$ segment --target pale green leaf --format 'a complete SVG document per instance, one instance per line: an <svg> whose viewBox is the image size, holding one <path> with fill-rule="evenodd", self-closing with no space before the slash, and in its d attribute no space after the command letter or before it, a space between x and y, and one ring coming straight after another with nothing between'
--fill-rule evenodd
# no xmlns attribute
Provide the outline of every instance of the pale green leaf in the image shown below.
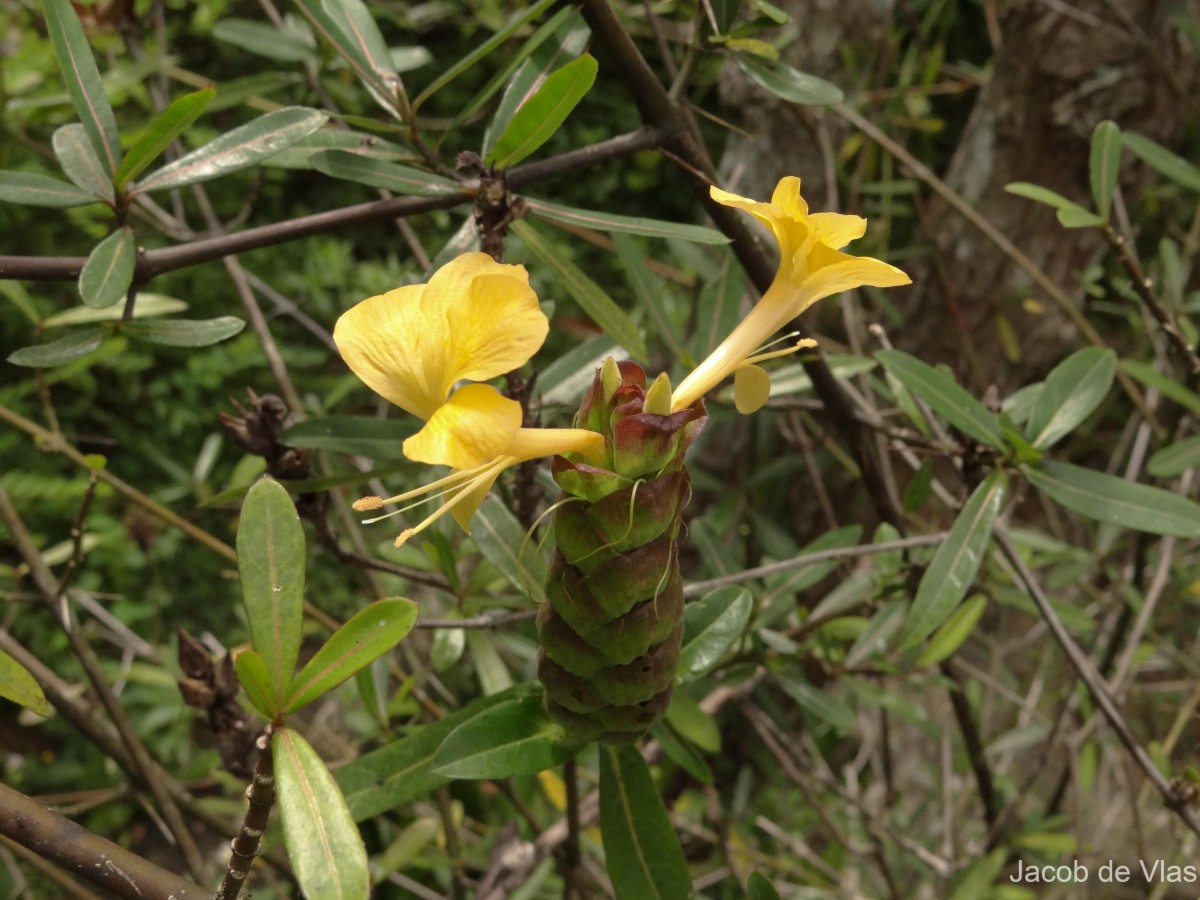
<svg viewBox="0 0 1200 900"><path fill-rule="evenodd" d="M0 696L14 702L41 717L50 717L53 711L40 686L32 675L15 658L0 650Z"/></svg>
<svg viewBox="0 0 1200 900"><path fill-rule="evenodd" d="M753 611L753 599L749 591L739 586L725 586L712 591L697 601L688 604L685 608L685 628L678 669L685 678L698 676L712 670L742 637Z"/></svg>
<svg viewBox="0 0 1200 900"><path fill-rule="evenodd" d="M125 299L132 283L137 261L137 248L134 232L127 226L115 231L94 248L84 265L78 281L79 292L85 304L92 308L101 309L111 306Z"/></svg>
<svg viewBox="0 0 1200 900"><path fill-rule="evenodd" d="M235 656L235 669L239 682L242 686L251 705L269 721L274 720L281 710L281 702L275 695L272 687L270 674L261 655L253 649L244 649Z"/></svg>
<svg viewBox="0 0 1200 900"><path fill-rule="evenodd" d="M41 323L44 328L51 328L92 323L116 321L122 317L123 311L122 307L113 306L103 309L95 309L80 306L72 308L48 317ZM188 304L182 300L164 295L139 292L134 308L133 319L166 315L184 311L188 308Z"/></svg>
<svg viewBox="0 0 1200 900"><path fill-rule="evenodd" d="M1008 479L1002 469L996 469L978 486L964 505L946 537L939 546L920 582L899 643L902 648L914 646L942 625L962 600L974 579L990 541L994 524L1008 494Z"/></svg>
<svg viewBox="0 0 1200 900"><path fill-rule="evenodd" d="M286 429L280 436L279 442L287 446L362 455L372 459L402 459L402 442L414 433L415 427L411 421L363 416L332 415L302 421Z"/></svg>
<svg viewBox="0 0 1200 900"><path fill-rule="evenodd" d="M246 322L234 316L224 316L205 320L175 319L156 319L130 322L123 327L122 332L135 339L158 345L195 348L212 345L235 335L243 330Z"/></svg>
<svg viewBox="0 0 1200 900"><path fill-rule="evenodd" d="M56 156L64 172L72 182L98 199L111 203L114 198L113 178L98 156L85 128L80 123L73 123L56 128L51 141Z"/></svg>
<svg viewBox="0 0 1200 900"><path fill-rule="evenodd" d="M662 239L678 239L703 244L725 244L730 241L723 233L707 227L579 209L541 200L527 198L527 208L532 215L550 221L605 232L629 234Z"/></svg>
<svg viewBox="0 0 1200 900"><path fill-rule="evenodd" d="M805 105L828 105L842 102L843 94L840 88L824 79L802 72L782 62L776 62L768 65L753 57L735 53L735 59L751 80L779 98L789 102Z"/></svg>
<svg viewBox="0 0 1200 900"><path fill-rule="evenodd" d="M979 401L958 385L950 374L927 364L908 354L895 350L885 350L877 353L876 357L888 372L928 405L937 414L969 437L997 449L1005 448L1003 434L993 414Z"/></svg>
<svg viewBox="0 0 1200 900"><path fill-rule="evenodd" d="M1161 174L1190 190L1200 192L1200 167L1164 148L1150 139L1136 133L1125 132L1120 136L1124 146Z"/></svg>
<svg viewBox="0 0 1200 900"><path fill-rule="evenodd" d="M563 728L550 718L539 694L503 702L487 708L462 723L449 734L438 749L434 759L434 774L455 778L503 778L536 773L560 764L573 755L574 749L564 741Z"/></svg>
<svg viewBox="0 0 1200 900"><path fill-rule="evenodd" d="M30 346L16 350L7 357L8 362L15 365L38 368L47 368L67 363L85 356L98 348L104 340L106 332L94 329L86 329L65 335L57 340L43 344Z"/></svg>
<svg viewBox="0 0 1200 900"><path fill-rule="evenodd" d="M331 149L310 154L308 162L312 167L329 176L387 190L402 195L431 197L464 194L462 185L450 179L376 158L363 153L338 149Z"/></svg>
<svg viewBox="0 0 1200 900"><path fill-rule="evenodd" d="M263 478L251 487L243 504L237 535L237 552L244 602L253 645L266 664L273 697L280 701L286 696L294 674L300 645L305 577L305 538L298 516L286 489L270 478Z"/></svg>
<svg viewBox="0 0 1200 900"><path fill-rule="evenodd" d="M510 168L530 155L550 139L594 84L598 66L593 56L586 54L563 66L548 77L531 97L515 112L504 131L498 138L487 160L500 170Z"/></svg>
<svg viewBox="0 0 1200 900"><path fill-rule="evenodd" d="M1034 448L1045 450L1077 427L1095 410L1110 388L1116 371L1116 354L1107 348L1089 347L1077 351L1053 369L1046 379L1030 414L1025 433Z"/></svg>
<svg viewBox="0 0 1200 900"><path fill-rule="evenodd" d="M370 890L366 849L343 795L328 769L306 740L291 729L278 728L273 737L276 792L288 855L296 879L307 900L367 900Z"/></svg>
<svg viewBox="0 0 1200 900"><path fill-rule="evenodd" d="M98 202L97 197L73 184L51 177L34 173L7 170L0 172L0 202L48 208L67 208Z"/></svg>
<svg viewBox="0 0 1200 900"><path fill-rule="evenodd" d="M167 147L195 121L213 100L216 92L210 87L178 97L150 123L134 142L114 178L118 188L139 175L165 151Z"/></svg>
<svg viewBox="0 0 1200 900"><path fill-rule="evenodd" d="M337 630L295 677L284 703L284 713L291 713L337 686L395 646L411 629L417 618L417 605L403 597L379 600L358 612Z"/></svg>
<svg viewBox="0 0 1200 900"><path fill-rule="evenodd" d="M1098 124L1093 133L1089 158L1089 175L1093 200L1102 219L1108 219L1114 193L1116 189L1121 157L1121 133L1119 128L1113 121L1105 120Z"/></svg>

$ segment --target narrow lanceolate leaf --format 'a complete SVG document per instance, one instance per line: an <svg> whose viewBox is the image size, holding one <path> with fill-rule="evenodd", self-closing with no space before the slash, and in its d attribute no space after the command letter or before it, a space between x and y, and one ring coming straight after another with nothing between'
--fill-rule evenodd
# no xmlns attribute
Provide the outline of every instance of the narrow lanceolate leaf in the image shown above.
<svg viewBox="0 0 1200 900"><path fill-rule="evenodd" d="M1200 416L1200 396L1179 381L1166 375L1147 362L1131 359L1123 359L1120 363L1120 369L1147 386L1156 389L1174 402Z"/></svg>
<svg viewBox="0 0 1200 900"><path fill-rule="evenodd" d="M344 798L328 769L307 741L291 729L279 728L272 737L277 796L289 860L300 888L307 900L367 900L370 888L366 849Z"/></svg>
<svg viewBox="0 0 1200 900"><path fill-rule="evenodd" d="M73 105L107 175L111 178L121 164L122 158L118 131L113 111L105 94L96 64L79 19L75 12L70 0L43 0L42 4L46 19L47 30Z"/></svg>
<svg viewBox="0 0 1200 900"><path fill-rule="evenodd" d="M562 727L552 720L546 711L541 696L533 695L503 702L484 710L461 724L448 735L436 752L433 773L452 778L502 778L536 773L560 764L572 756L574 751L565 741Z"/></svg>
<svg viewBox="0 0 1200 900"><path fill-rule="evenodd" d="M678 672L686 678L701 675L711 670L742 637L753 610L753 598L747 589L735 586L726 586L712 591L699 600L684 607L685 628L679 663Z"/></svg>
<svg viewBox="0 0 1200 900"><path fill-rule="evenodd" d="M212 36L254 54L280 62L291 63L300 62L305 63L316 62L318 58L312 42L311 32L306 35L284 28L277 28L266 23L234 17L223 18L215 24L212 30Z"/></svg>
<svg viewBox="0 0 1200 900"><path fill-rule="evenodd" d="M0 650L0 696L12 701L42 717L50 717L53 711L37 681L19 662L6 653Z"/></svg>
<svg viewBox="0 0 1200 900"><path fill-rule="evenodd" d="M1063 462L1044 460L1036 465L1023 468L1023 473L1032 485L1063 506L1098 521L1116 526L1158 534L1190 538L1200 537L1200 505L1171 492Z"/></svg>
<svg viewBox="0 0 1200 900"><path fill-rule="evenodd" d="M770 880L760 872L756 871L751 873L747 881L747 900L780 900L780 895Z"/></svg>
<svg viewBox="0 0 1200 900"><path fill-rule="evenodd" d="M292 447L327 450L337 452L362 455L372 459L399 459L403 457L402 442L413 433L411 423L404 421L363 416L336 415L304 420L290 427L280 435L280 443Z"/></svg>
<svg viewBox="0 0 1200 900"><path fill-rule="evenodd" d="M949 373L931 366L902 351L887 350L877 353L876 357L888 372L944 419L969 437L997 449L1004 449L1003 434L994 416L984 405L956 383Z"/></svg>
<svg viewBox="0 0 1200 900"><path fill-rule="evenodd" d="M1089 347L1076 352L1061 363L1049 374L1039 395L1026 426L1026 436L1035 448L1045 450L1077 427L1095 410L1110 388L1116 371L1116 354L1107 348Z"/></svg>
<svg viewBox="0 0 1200 900"><path fill-rule="evenodd" d="M66 208L97 202L97 197L73 184L55 178L34 173L11 171L0 171L0 202L51 208Z"/></svg>
<svg viewBox="0 0 1200 900"><path fill-rule="evenodd" d="M311 154L307 160L312 167L329 176L387 190L397 194L416 196L445 196L463 192L462 186L453 180L415 169L395 164L360 153L337 149L332 149Z"/></svg>
<svg viewBox="0 0 1200 900"><path fill-rule="evenodd" d="M85 304L96 309L109 307L125 298L133 279L137 257L136 239L132 229L126 226L117 230L95 247L89 256L81 272L78 283L79 292Z"/></svg>
<svg viewBox="0 0 1200 900"><path fill-rule="evenodd" d="M375 99L387 112L403 121L409 114L402 83L394 69L386 46L366 8L359 0L339 0L331 3L320 0L298 0L301 10L321 37L330 42Z"/></svg>
<svg viewBox="0 0 1200 900"><path fill-rule="evenodd" d="M648 237L667 239L674 238L704 244L725 244L730 241L721 232L707 227L572 208L547 201L526 198L528 211L537 217L554 222L607 232L633 234Z"/></svg>
<svg viewBox="0 0 1200 900"><path fill-rule="evenodd" d="M917 666L934 665L951 656L970 635L986 608L987 598L982 594L977 594L961 604L938 630L931 637L916 662Z"/></svg>
<svg viewBox="0 0 1200 900"><path fill-rule="evenodd" d="M1190 190L1200 192L1200 167L1169 151L1150 139L1132 132L1125 132L1120 136L1124 146L1161 174Z"/></svg>
<svg viewBox="0 0 1200 900"><path fill-rule="evenodd" d="M600 822L607 870L618 900L684 900L692 895L691 877L676 834L645 760L635 746L600 744Z"/></svg>
<svg viewBox="0 0 1200 900"><path fill-rule="evenodd" d="M123 333L136 339L155 344L180 347L200 347L212 345L235 335L243 330L245 321L229 315L206 320L174 319L148 320L130 322L123 327Z"/></svg>
<svg viewBox="0 0 1200 900"><path fill-rule="evenodd" d="M517 110L500 136L488 157L488 161L500 169L509 168L536 151L553 135L594 84L598 66L591 54L584 55L566 64L548 77L529 100Z"/></svg>
<svg viewBox="0 0 1200 900"><path fill-rule="evenodd" d="M1174 477L1195 466L1200 465L1200 435L1194 435L1171 444L1154 453L1147 462L1147 472L1154 477Z"/></svg>
<svg viewBox="0 0 1200 900"><path fill-rule="evenodd" d="M160 113L138 137L130 148L114 179L118 188L135 178L160 156L165 149L196 120L214 98L216 91L211 87L179 97Z"/></svg>
<svg viewBox="0 0 1200 900"><path fill-rule="evenodd" d="M841 89L827 81L800 71L784 63L777 62L769 65L741 54L734 54L737 62L751 79L761 87L782 99L794 103L806 105L828 105L842 102L843 97Z"/></svg>
<svg viewBox="0 0 1200 900"><path fill-rule="evenodd" d="M112 307L100 310L83 307L74 307L48 317L41 322L43 328L51 328L100 322L114 321L122 317L123 309ZM159 316L181 312L187 309L187 303L179 299L159 294L139 292L133 313L134 318Z"/></svg>
<svg viewBox="0 0 1200 900"><path fill-rule="evenodd" d="M775 674L775 678L787 694L806 712L821 722L830 726L840 734L849 734L856 728L855 712L836 694L818 688L794 676L780 672Z"/></svg>
<svg viewBox="0 0 1200 900"><path fill-rule="evenodd" d="M51 138L54 151L65 174L78 186L99 199L110 203L114 198L113 179L98 156L82 124L73 123L59 127Z"/></svg>
<svg viewBox="0 0 1200 900"><path fill-rule="evenodd" d="M544 583L546 575L546 563L533 539L527 539L528 533L504 503L490 493L479 508L472 525L472 537L481 553L520 591L529 593L536 604L545 600Z"/></svg>
<svg viewBox="0 0 1200 900"><path fill-rule="evenodd" d="M26 367L45 368L64 364L80 358L97 349L104 340L106 332L95 329L88 329L68 334L52 342L18 349L8 356L7 361L12 364Z"/></svg>
<svg viewBox="0 0 1200 900"><path fill-rule="evenodd" d="M235 658L235 669L239 682L242 686L251 705L269 721L273 721L281 711L281 703L274 693L266 664L260 654L250 648L240 652Z"/></svg>
<svg viewBox="0 0 1200 900"><path fill-rule="evenodd" d="M1090 182L1094 201L1100 216L1107 220L1110 212L1113 195L1116 189L1121 157L1121 133L1119 127L1112 121L1104 120L1094 130L1090 151L1089 166Z"/></svg>
<svg viewBox="0 0 1200 900"><path fill-rule="evenodd" d="M405 736L360 756L338 769L337 776L355 818L360 821L387 811L429 792L451 780L446 776L433 773L435 752L452 731L484 710L520 697L536 696L541 703L541 686L534 682L524 682L502 693L478 699L433 724L413 728Z"/></svg>
<svg viewBox="0 0 1200 900"><path fill-rule="evenodd" d="M661 336L673 359L684 360L684 349L677 335L682 329L675 325L670 311L664 301L666 293L652 275L639 242L629 235L617 232L612 239L628 283L636 299L647 311L653 324L654 331Z"/></svg>
<svg viewBox="0 0 1200 900"><path fill-rule="evenodd" d="M264 478L251 487L244 502L237 534L238 565L242 583L243 596L253 645L266 664L273 697L280 699L286 696L295 668L300 644L305 576L305 545L303 531L294 506L285 488L269 478Z"/></svg>
<svg viewBox="0 0 1200 900"><path fill-rule="evenodd" d="M309 135L326 123L328 117L320 111L301 107L286 107L266 114L217 138L196 150L152 173L135 186L134 193L152 191L204 182L253 165L277 153Z"/></svg>
<svg viewBox="0 0 1200 900"><path fill-rule="evenodd" d="M1006 192L1048 205L1055 209L1058 220L1064 227L1073 228L1098 226L1104 223L1104 218L1094 213L1053 191L1034 184L1022 182L1015 182L1004 186Z"/></svg>
<svg viewBox="0 0 1200 900"><path fill-rule="evenodd" d="M285 703L284 712L291 713L337 686L396 645L411 629L417 617L417 607L412 601L402 598L392 598L379 601L360 611L337 630L295 677Z"/></svg>
<svg viewBox="0 0 1200 900"><path fill-rule="evenodd" d="M942 625L963 599L977 573L990 540L994 523L1008 493L1008 479L1003 470L996 469L977 487L960 512L944 541L940 544L919 585L899 643L902 648L914 646Z"/></svg>
<svg viewBox="0 0 1200 900"><path fill-rule="evenodd" d="M521 240L533 255L555 274L561 285L608 336L620 344L632 359L644 362L647 356L645 344L636 326L612 299L580 269L558 252L528 223L519 220L511 224L511 229Z"/></svg>

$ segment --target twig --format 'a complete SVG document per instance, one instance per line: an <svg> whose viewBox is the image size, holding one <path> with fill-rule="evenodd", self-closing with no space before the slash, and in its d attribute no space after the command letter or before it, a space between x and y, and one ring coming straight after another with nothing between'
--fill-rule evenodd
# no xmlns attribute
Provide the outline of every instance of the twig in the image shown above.
<svg viewBox="0 0 1200 900"><path fill-rule="evenodd" d="M916 536L889 541L823 550L797 556L793 558L690 584L684 588L684 597L691 597L722 586L750 581L820 562L885 553L940 543L946 536L946 531L933 534Z"/></svg>
<svg viewBox="0 0 1200 900"><path fill-rule="evenodd" d="M62 627L74 652L127 750L138 779L150 792L191 873L198 879L203 877L204 862L171 794L160 775L161 771L153 760L112 691L98 659L80 629L71 626L68 607L64 607L66 614L60 619L56 608L58 585L34 544L32 538L4 489L0 486L0 517L8 527L13 543L27 566L48 607Z"/></svg>
<svg viewBox="0 0 1200 900"><path fill-rule="evenodd" d="M44 858L109 892L110 896L140 900L150 897L173 898L177 900L208 900L211 896L207 890L83 828L70 820L58 815L0 782L0 833Z"/></svg>
<svg viewBox="0 0 1200 900"><path fill-rule="evenodd" d="M267 826L271 810L275 801L273 756L271 744L272 727L269 723L256 741L258 754L252 781L247 790L248 808L242 827L231 843L231 855L226 873L212 900L236 900L258 852L260 840Z"/></svg>
<svg viewBox="0 0 1200 900"><path fill-rule="evenodd" d="M1200 836L1200 817L1163 776L1149 755L1138 742L1108 691L1100 675L1066 630L1034 574L1025 563L1003 524L996 524L994 531L995 538L1003 553L1016 570L1028 594L1033 600L1055 639L1062 648L1107 721L1129 753L1161 795L1166 806L1175 812L1193 832Z"/></svg>

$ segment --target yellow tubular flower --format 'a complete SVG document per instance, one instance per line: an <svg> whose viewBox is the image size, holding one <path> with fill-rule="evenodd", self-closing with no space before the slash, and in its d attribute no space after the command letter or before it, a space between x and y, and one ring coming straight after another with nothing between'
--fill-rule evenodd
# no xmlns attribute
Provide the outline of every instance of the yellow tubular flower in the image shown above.
<svg viewBox="0 0 1200 900"><path fill-rule="evenodd" d="M487 384L467 384L454 391L456 382L492 379L522 366L543 343L549 327L522 266L500 264L484 253L468 253L456 258L436 272L427 284L409 285L363 301L339 317L332 336L349 368L378 394L427 422L423 428L403 443L405 455L414 461L453 467L453 474L417 490L388 499L366 498L355 505L364 510L433 493L428 499L444 497L442 508L397 538L398 545L449 511L465 529L501 471L529 459L572 451L599 458L603 453L604 437L581 429L522 429L522 407Z"/></svg>
<svg viewBox="0 0 1200 900"><path fill-rule="evenodd" d="M790 354L814 342L804 340L784 349L762 353L763 346L779 330L815 302L836 293L864 286L888 287L911 283L907 274L883 261L840 252L842 248L865 233L866 220L860 217L833 213L810 213L800 193L800 178L786 177L779 182L769 203L754 201L711 187L711 197L718 202L747 212L772 232L780 248L780 265L773 283L748 315L714 351L682 381L672 395L672 411L684 410L731 374L735 375L735 402L740 412L749 413L763 406L769 393L769 379L755 364L774 357Z"/></svg>

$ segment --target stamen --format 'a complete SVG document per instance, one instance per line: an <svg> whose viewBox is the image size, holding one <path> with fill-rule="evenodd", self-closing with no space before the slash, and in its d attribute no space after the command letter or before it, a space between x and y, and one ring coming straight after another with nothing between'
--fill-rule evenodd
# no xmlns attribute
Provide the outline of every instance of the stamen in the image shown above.
<svg viewBox="0 0 1200 900"><path fill-rule="evenodd" d="M450 488L428 499L449 496L442 506L416 526L406 529L396 539L395 546L399 547L414 535L422 531L450 511L470 495L474 486L481 481L493 479L501 472L519 461L518 457L506 456L466 471L474 476L456 488ZM405 509L420 505L420 503L415 503Z"/></svg>
<svg viewBox="0 0 1200 900"><path fill-rule="evenodd" d="M352 507L355 511L363 512L376 510L384 507L384 501L379 496L368 496L359 499L353 502Z"/></svg>
<svg viewBox="0 0 1200 900"><path fill-rule="evenodd" d="M797 341L795 345L778 350L762 353L758 353L746 359L743 364L746 365L753 365L768 360L793 354L802 350L816 346L817 342L812 339L805 339ZM763 349L772 345L767 344ZM778 343L778 341L774 341L770 343Z"/></svg>

